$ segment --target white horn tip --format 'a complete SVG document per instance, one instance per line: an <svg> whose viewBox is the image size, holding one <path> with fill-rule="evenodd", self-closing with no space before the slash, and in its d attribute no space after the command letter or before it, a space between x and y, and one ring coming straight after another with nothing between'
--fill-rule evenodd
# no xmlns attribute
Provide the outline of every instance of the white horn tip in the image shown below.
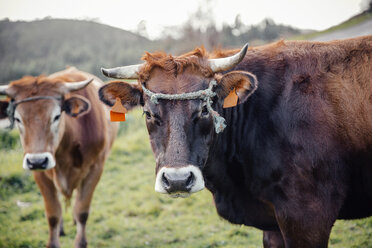
<svg viewBox="0 0 372 248"><path fill-rule="evenodd" d="M249 45L249 43L246 43L242 49L241 48L241 52L245 55L248 49Z"/></svg>
<svg viewBox="0 0 372 248"><path fill-rule="evenodd" d="M79 90L84 88L90 84L93 80L95 78L90 78L88 79L83 81L77 82L64 83L64 84L66 88L66 92L70 92Z"/></svg>
<svg viewBox="0 0 372 248"><path fill-rule="evenodd" d="M240 53L239 59L239 63L244 58L247 52L249 45L250 44L246 43L239 53Z"/></svg>
<svg viewBox="0 0 372 248"><path fill-rule="evenodd" d="M138 73L141 68L144 65L142 64L138 64L134 65L124 66L107 69L105 68L101 68L101 72L107 77L118 79L138 79Z"/></svg>
<svg viewBox="0 0 372 248"><path fill-rule="evenodd" d="M209 60L210 64L210 66L213 72L218 72L230 69L232 68L241 62L244 58L247 52L248 48L248 43L246 43L241 50L237 53L231 56L223 58L211 59Z"/></svg>
<svg viewBox="0 0 372 248"><path fill-rule="evenodd" d="M109 74L109 73L108 69L102 68L101 69L102 75L103 73L106 77L110 77Z"/></svg>

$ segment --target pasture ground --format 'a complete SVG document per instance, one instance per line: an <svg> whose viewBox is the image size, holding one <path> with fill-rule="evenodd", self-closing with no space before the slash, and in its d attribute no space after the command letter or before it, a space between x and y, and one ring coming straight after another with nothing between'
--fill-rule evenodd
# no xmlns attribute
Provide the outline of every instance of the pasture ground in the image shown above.
<svg viewBox="0 0 372 248"><path fill-rule="evenodd" d="M124 247L128 248L143 247L185 247L202 248L223 247L227 248L252 247L262 247L262 232L254 228L231 224L217 216L211 193L206 190L185 199L173 199L165 195L158 194L154 190L154 159L149 145L147 132L145 128L141 110L136 110L129 114L126 122L121 125L120 134L115 143L111 155L106 163L103 175L95 193L88 222L87 231L89 247ZM42 197L31 175L22 169L22 150L18 142L15 149L11 149L5 144L4 138L0 148L0 247L11 248L44 247L48 236L48 229L45 217ZM337 221L333 229L329 244L330 248L359 247L372 247L372 217L367 219L348 221ZM61 247L72 247L75 234L75 229L72 218L72 206L63 212L66 236L61 237ZM29 205L21 207L17 205Z"/></svg>

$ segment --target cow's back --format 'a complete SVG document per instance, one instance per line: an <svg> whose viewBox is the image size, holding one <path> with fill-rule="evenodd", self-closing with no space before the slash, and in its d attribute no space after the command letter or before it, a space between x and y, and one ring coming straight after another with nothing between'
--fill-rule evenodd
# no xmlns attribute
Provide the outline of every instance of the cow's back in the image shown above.
<svg viewBox="0 0 372 248"><path fill-rule="evenodd" d="M372 142L372 36L368 37L322 43L300 42L297 49L291 50L291 44L289 44L286 52L288 56L286 60L288 64L287 72L286 82L287 87L292 87L291 92L289 97L293 99L292 105L296 104L296 98L301 98L308 109L304 109L304 114L306 111L314 117L319 116L314 120L319 124L328 125L333 134L340 138L342 143L351 149L358 150L367 148Z"/></svg>
<svg viewBox="0 0 372 248"><path fill-rule="evenodd" d="M372 143L372 35L360 38L329 42L306 42L298 41L286 42L282 41L269 45L250 50L245 59L236 69L241 69L250 71L256 75L259 82L258 92L259 97L253 96L251 101L264 107L267 112L273 114L281 128L288 136L301 137L304 130L307 126L306 132L311 136L305 138L309 140L319 137L323 137L315 142L319 144L326 137L337 139L337 144L343 145L345 149L354 150L367 149ZM248 108L253 103L249 101L244 105Z"/></svg>
<svg viewBox="0 0 372 248"><path fill-rule="evenodd" d="M104 105L100 103L98 96L98 88L103 84L101 80L93 75L85 72L82 72L73 67L71 67L63 71L57 72L49 76L51 78L58 78L66 82L72 82L85 80L93 77L93 82L91 83L85 88L81 90L67 94L64 98L68 98L77 95L82 96L89 100L91 107L90 111L86 114L77 118L71 117L66 115L66 126L65 133L67 132L68 139L63 139L57 152L56 156L58 157L58 153L63 157L67 151L73 158L74 167L85 167L94 163L98 158L101 159L107 156L117 132L119 124L110 122L107 109Z"/></svg>
<svg viewBox="0 0 372 248"><path fill-rule="evenodd" d="M271 118L277 121L276 127L282 137L283 147L279 149L287 148L293 155L293 162L302 165L308 164L309 168L300 168L312 172L311 179L316 183L325 185L327 181L340 185L340 192L334 192L336 200L339 194L346 194L346 199L340 213L340 218L357 218L371 215L372 189L372 67L372 36L340 41L326 42L279 42L271 55L275 57L277 73L282 82L270 82L281 86L279 91L273 93L280 95L276 109L271 110ZM260 84L265 89L265 81Z"/></svg>

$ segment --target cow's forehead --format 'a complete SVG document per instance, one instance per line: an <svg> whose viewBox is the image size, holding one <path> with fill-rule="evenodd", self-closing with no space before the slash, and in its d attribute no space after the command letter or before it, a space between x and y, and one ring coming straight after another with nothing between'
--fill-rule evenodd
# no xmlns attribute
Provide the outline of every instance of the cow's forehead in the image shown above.
<svg viewBox="0 0 372 248"><path fill-rule="evenodd" d="M146 83L146 87L150 90L157 93L173 94L177 94L197 91L199 90L206 89L211 79L206 77L200 72L191 67L187 67L184 71L175 75L168 72L161 68L154 68L149 79Z"/></svg>
<svg viewBox="0 0 372 248"><path fill-rule="evenodd" d="M42 95L45 96L56 96L62 94L63 90L63 83L57 80L53 80L43 76L37 77L26 76L19 80L13 81L9 84L9 95L16 100L24 99L26 97Z"/></svg>
<svg viewBox="0 0 372 248"><path fill-rule="evenodd" d="M57 110L61 109L60 103L55 100L51 99L41 99L39 100L22 103L17 106L16 110L22 117L23 118L45 118L49 119L51 114Z"/></svg>

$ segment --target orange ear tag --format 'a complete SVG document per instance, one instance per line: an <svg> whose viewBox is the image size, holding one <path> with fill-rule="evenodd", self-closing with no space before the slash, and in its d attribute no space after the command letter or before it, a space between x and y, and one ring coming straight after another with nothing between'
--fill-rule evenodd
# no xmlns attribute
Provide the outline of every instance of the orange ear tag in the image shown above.
<svg viewBox="0 0 372 248"><path fill-rule="evenodd" d="M234 88L224 100L223 108L228 108L236 106L238 102L238 96L237 96L235 88Z"/></svg>
<svg viewBox="0 0 372 248"><path fill-rule="evenodd" d="M121 122L125 121L125 113L127 113L127 109L121 104L121 102L120 98L116 98L116 102L115 103L111 109L110 114L110 118L111 122Z"/></svg>

